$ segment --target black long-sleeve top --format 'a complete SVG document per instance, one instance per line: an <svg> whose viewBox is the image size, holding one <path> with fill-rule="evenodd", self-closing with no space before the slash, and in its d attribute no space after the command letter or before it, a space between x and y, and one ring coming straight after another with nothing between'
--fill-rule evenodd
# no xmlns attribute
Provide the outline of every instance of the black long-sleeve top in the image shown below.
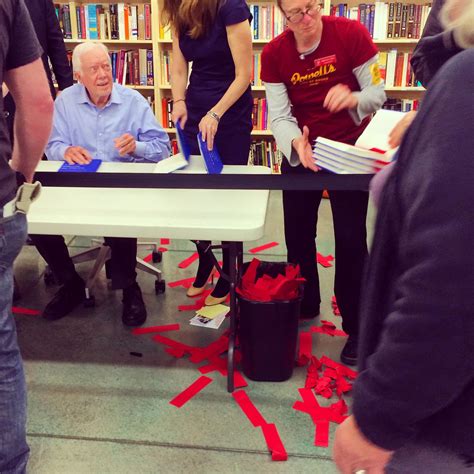
<svg viewBox="0 0 474 474"><path fill-rule="evenodd" d="M453 36L452 31L444 31L439 19L439 13L446 0L434 0L432 7L423 31L422 36L415 49L411 60L411 64L417 80L419 80L426 88L433 77L443 64L453 56L463 50L456 45Z"/></svg>
<svg viewBox="0 0 474 474"><path fill-rule="evenodd" d="M59 90L63 90L73 84L73 79L72 70L69 64L62 34L52 0L25 0L34 28L40 44L43 50L42 60L49 80L53 96L55 95L54 90L51 71L48 62L48 57L50 59L53 71L57 81Z"/></svg>

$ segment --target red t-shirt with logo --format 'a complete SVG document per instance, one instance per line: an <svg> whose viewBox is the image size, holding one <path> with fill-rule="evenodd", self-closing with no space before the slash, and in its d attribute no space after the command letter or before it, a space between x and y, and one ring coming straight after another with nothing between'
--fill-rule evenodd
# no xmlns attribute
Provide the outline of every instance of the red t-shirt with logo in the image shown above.
<svg viewBox="0 0 474 474"><path fill-rule="evenodd" d="M285 83L292 106L292 113L301 127L308 125L311 141L319 136L351 144L355 142L366 126L370 118L364 119L360 125L356 125L346 109L334 114L322 106L329 89L340 83L346 85L353 91L361 91L358 82L352 71L377 54L377 50L366 28L357 21L338 17L322 16L323 28L320 44L314 52L301 59L296 47L295 36L289 28L264 47L262 55L261 80L270 83Z"/></svg>

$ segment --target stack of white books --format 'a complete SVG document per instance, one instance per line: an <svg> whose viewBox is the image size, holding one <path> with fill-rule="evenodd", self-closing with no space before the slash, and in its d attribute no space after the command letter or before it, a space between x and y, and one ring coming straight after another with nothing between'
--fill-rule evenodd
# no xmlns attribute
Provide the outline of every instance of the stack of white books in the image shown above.
<svg viewBox="0 0 474 474"><path fill-rule="evenodd" d="M321 137L316 138L313 150L313 155L316 165L320 168L338 174L374 174L392 161L397 149L390 149L388 142L389 135L394 126L403 118L404 113L390 110L380 110L376 114L357 141L355 146Z"/></svg>

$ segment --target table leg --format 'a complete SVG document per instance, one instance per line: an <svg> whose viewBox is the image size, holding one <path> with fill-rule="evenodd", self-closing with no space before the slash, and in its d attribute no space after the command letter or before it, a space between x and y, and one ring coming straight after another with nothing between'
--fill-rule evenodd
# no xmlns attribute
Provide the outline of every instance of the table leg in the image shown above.
<svg viewBox="0 0 474 474"><path fill-rule="evenodd" d="M237 323L237 308L236 293L237 277L240 270L237 266L242 255L239 256L238 248L239 244L236 242L229 242L230 264L229 276L230 284L230 329L228 351L227 369L228 373L227 389L230 394L234 391L234 354Z"/></svg>

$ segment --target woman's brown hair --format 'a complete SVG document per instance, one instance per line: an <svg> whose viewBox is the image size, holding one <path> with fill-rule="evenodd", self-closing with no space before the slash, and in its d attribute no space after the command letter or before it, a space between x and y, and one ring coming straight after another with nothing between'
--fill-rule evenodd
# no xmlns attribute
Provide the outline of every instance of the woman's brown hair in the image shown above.
<svg viewBox="0 0 474 474"><path fill-rule="evenodd" d="M191 38L195 39L204 35L211 27L216 17L221 0L162 0L162 5L160 11L162 24L165 26L169 24L179 34L186 32Z"/></svg>

